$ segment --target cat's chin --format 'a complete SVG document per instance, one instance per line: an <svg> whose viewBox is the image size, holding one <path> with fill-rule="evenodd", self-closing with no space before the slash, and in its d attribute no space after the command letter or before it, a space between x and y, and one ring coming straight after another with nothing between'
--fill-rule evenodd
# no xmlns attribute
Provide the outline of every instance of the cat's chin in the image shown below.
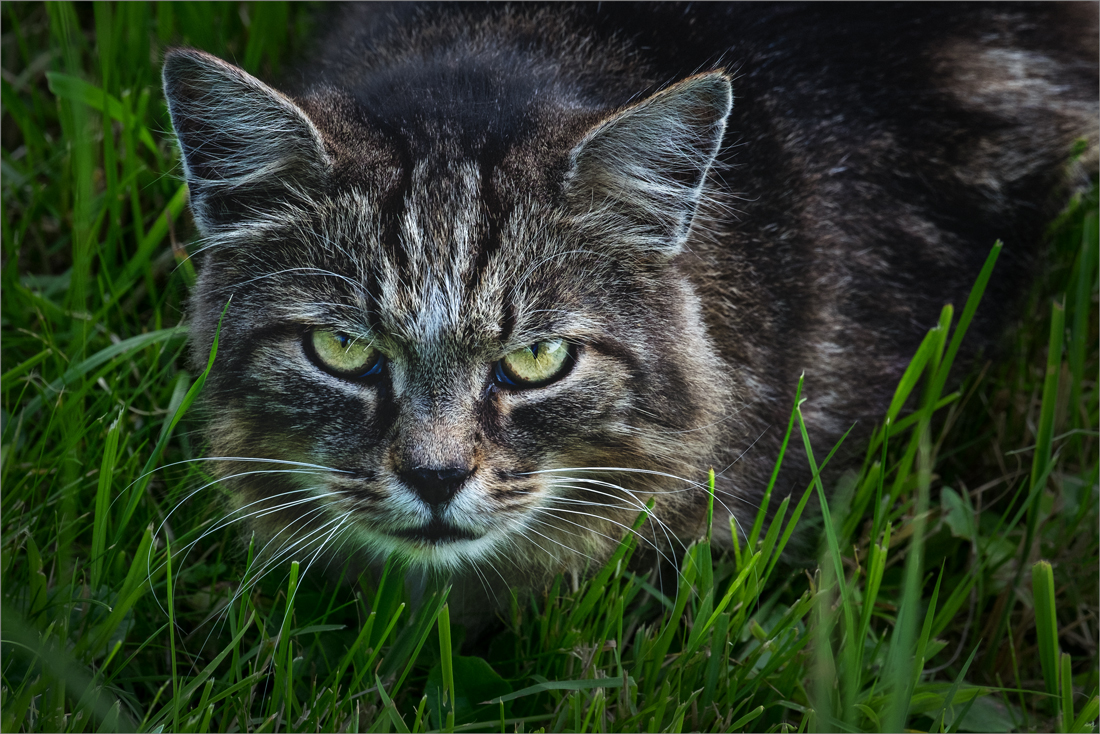
<svg viewBox="0 0 1100 734"><path fill-rule="evenodd" d="M410 565L427 570L457 570L469 567L492 555L498 544L494 533L480 534L442 521L434 520L422 526L385 531L384 536L376 539L375 547L381 549L383 557L395 554L405 559Z"/></svg>
<svg viewBox="0 0 1100 734"><path fill-rule="evenodd" d="M434 519L422 526L392 531L388 533L394 537L413 542L419 546L439 546L468 541L475 541L481 538L482 536L467 529L459 527L445 521Z"/></svg>

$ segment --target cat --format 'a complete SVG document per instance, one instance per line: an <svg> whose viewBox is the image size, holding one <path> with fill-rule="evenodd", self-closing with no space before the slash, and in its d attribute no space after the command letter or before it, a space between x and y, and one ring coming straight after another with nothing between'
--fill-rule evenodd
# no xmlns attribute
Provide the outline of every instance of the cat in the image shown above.
<svg viewBox="0 0 1100 734"><path fill-rule="evenodd" d="M491 607L507 588L541 588L559 571L580 575L608 557L652 498L642 545L665 557L705 532L706 470L716 467L715 539L728 538L729 517L751 522L771 473L801 373L810 435L825 451L855 424L854 445L880 418L912 354L946 302L960 306L995 239L1006 243L996 275L972 329L976 346L992 343L1039 264L1042 231L1076 182L1066 165L1075 139L1086 138L1085 174L1096 171L1097 103L1096 5L612 5L356 5L333 12L315 54L280 91L202 51L176 48L165 57L163 81L200 235L201 270L189 312L195 366L204 369L216 335L217 354L204 389L210 448L231 503L228 521L243 518L265 542L270 560L350 558L373 564L394 555L414 573L447 575L460 593ZM781 495L806 486L805 462L794 451L777 486Z"/></svg>

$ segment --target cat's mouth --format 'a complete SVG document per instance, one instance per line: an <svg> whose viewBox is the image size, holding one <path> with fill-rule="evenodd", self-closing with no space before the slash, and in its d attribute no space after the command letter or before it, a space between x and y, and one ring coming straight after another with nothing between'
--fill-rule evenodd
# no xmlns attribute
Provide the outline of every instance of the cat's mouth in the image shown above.
<svg viewBox="0 0 1100 734"><path fill-rule="evenodd" d="M434 518L428 523L418 527L389 531L391 535L408 540L435 545L439 545L462 541L478 540L481 536L467 529L455 526L445 521Z"/></svg>

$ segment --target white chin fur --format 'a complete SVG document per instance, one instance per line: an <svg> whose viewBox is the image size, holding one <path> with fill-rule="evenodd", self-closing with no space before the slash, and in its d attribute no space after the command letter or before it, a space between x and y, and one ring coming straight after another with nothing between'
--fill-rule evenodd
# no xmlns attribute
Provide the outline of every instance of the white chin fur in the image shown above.
<svg viewBox="0 0 1100 734"><path fill-rule="evenodd" d="M476 539L432 542L400 538L370 530L361 529L355 534L362 547L373 549L377 558L386 559L391 555L396 554L412 566L421 570L435 570L454 571L466 568L492 555L498 543L495 533L491 532Z"/></svg>

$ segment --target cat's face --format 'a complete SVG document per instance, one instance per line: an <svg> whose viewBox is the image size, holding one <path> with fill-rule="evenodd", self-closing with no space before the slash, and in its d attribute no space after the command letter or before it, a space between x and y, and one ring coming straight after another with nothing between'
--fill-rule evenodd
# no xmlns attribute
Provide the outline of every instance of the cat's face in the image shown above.
<svg viewBox="0 0 1100 734"><path fill-rule="evenodd" d="M516 558L550 567L571 566L612 549L651 496L657 498L656 517L676 535L699 529L705 498L696 488L715 442L711 426L725 410L726 377L702 326L690 282L678 263L729 108L729 83L719 74L699 76L612 117L588 112L556 119L488 155L475 156L446 128L420 131L419 138L384 133L362 121L345 96L328 90L295 104L238 70L196 52L176 52L165 66L166 85L206 255L191 309L196 362L204 365L224 306L215 361L204 396L210 415L211 452L220 463L235 513L270 538L271 553L294 558L323 549L399 555L424 567L449 568Z"/></svg>

